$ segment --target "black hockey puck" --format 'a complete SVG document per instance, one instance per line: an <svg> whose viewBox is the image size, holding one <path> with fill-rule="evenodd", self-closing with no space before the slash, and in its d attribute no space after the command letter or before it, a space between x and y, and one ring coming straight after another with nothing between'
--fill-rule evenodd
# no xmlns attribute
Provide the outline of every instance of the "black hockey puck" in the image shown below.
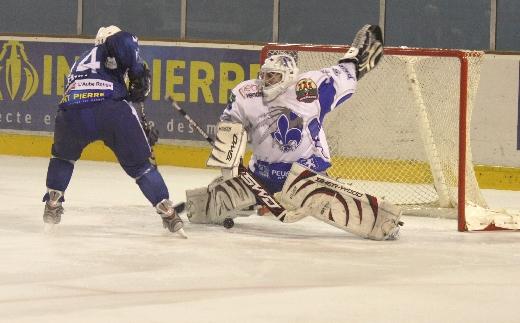
<svg viewBox="0 0 520 323"><path fill-rule="evenodd" d="M227 229L229 229L233 227L234 225L234 220L231 218L225 218L223 222L223 226Z"/></svg>

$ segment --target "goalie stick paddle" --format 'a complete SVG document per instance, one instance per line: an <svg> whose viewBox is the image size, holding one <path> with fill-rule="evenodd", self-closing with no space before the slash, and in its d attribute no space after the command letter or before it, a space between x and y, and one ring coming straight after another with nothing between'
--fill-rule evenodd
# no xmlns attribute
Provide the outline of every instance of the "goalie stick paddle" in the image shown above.
<svg viewBox="0 0 520 323"><path fill-rule="evenodd" d="M267 191L263 185L256 180L250 170L241 163L239 165L239 176L263 205L267 207L275 216L279 221L284 222L287 214L287 210ZM187 113L183 108L179 106L175 100L170 95L165 98L170 101L173 108L179 112L197 131L201 136L205 138L211 146L214 146L214 141Z"/></svg>

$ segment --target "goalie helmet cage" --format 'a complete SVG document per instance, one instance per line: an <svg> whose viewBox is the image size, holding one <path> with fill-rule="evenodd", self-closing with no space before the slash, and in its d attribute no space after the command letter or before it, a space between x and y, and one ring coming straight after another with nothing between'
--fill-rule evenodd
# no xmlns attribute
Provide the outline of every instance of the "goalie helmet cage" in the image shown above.
<svg viewBox="0 0 520 323"><path fill-rule="evenodd" d="M327 135L333 165L328 171L329 176L403 207L405 214L458 218L458 231L476 230L518 229L518 222L488 209L477 183L471 156L469 128L473 103L477 91L480 75L480 68L484 55L481 51L385 47L384 55L379 65L360 80L355 94L330 113L325 119L323 126ZM261 62L271 55L285 53L294 57L301 73L335 65L349 47L342 46L279 44L267 44L261 51Z"/></svg>

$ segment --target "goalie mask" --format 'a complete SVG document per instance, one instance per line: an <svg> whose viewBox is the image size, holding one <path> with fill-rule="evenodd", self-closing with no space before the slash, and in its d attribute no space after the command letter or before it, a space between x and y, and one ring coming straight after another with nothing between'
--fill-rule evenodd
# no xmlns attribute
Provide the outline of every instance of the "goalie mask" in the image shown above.
<svg viewBox="0 0 520 323"><path fill-rule="evenodd" d="M259 76L262 85L263 97L266 101L271 101L284 92L289 85L296 80L299 70L293 57L288 55L272 55L266 59L261 68Z"/></svg>
<svg viewBox="0 0 520 323"><path fill-rule="evenodd" d="M111 36L121 31L121 30L118 26L110 25L112 26L104 27L100 27L96 35L95 42L94 42L96 46L103 44L109 36Z"/></svg>

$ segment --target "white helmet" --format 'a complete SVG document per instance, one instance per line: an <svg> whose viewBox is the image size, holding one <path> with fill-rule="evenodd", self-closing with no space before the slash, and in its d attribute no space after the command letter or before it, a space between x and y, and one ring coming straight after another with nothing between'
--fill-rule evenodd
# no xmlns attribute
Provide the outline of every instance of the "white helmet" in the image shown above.
<svg viewBox="0 0 520 323"><path fill-rule="evenodd" d="M262 83L263 96L266 101L271 101L286 90L289 85L296 80L299 70L293 57L285 54L273 55L267 58L261 68L259 77Z"/></svg>
<svg viewBox="0 0 520 323"><path fill-rule="evenodd" d="M117 33L121 31L122 30L118 27L113 25L106 27L100 27L97 33L95 40L95 44L96 46L104 43L108 37Z"/></svg>

